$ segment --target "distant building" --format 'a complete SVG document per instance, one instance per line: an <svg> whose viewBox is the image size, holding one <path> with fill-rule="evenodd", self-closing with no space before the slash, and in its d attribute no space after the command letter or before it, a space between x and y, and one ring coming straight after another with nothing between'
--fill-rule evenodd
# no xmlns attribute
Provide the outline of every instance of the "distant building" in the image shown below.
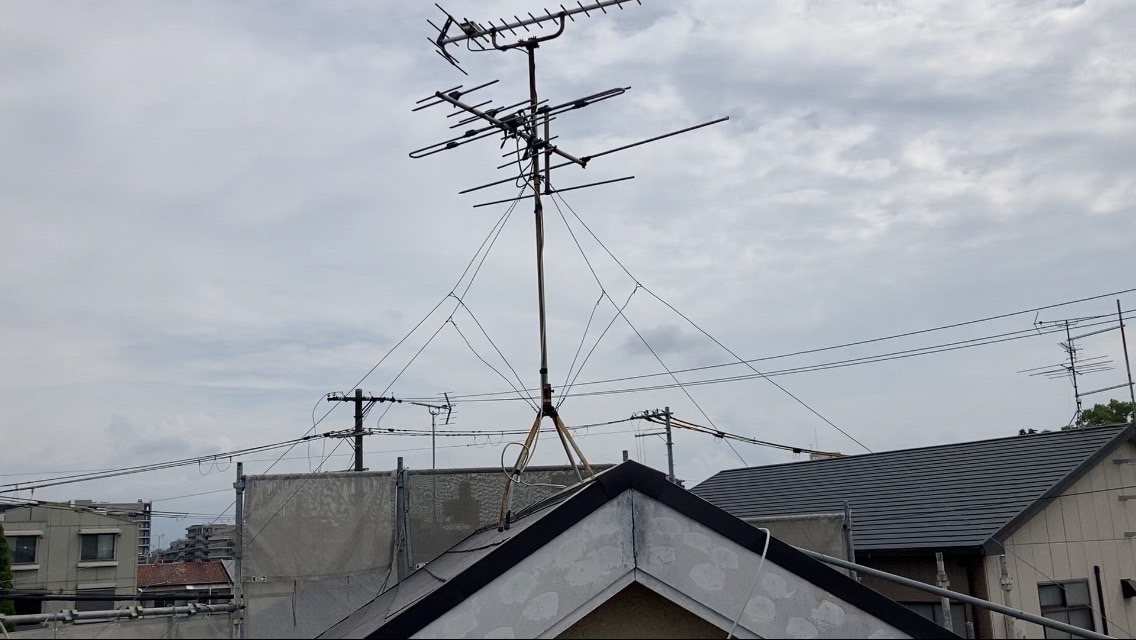
<svg viewBox="0 0 1136 640"><path fill-rule="evenodd" d="M17 614L36 614L46 610L75 609L82 611L116 609L113 596L136 596L138 525L129 520L64 504L37 503L28 505L2 507L0 513L9 549L14 589L36 593L85 596L81 599L38 601L16 600Z"/></svg>
<svg viewBox="0 0 1136 640"><path fill-rule="evenodd" d="M191 548L195 554L195 559L202 560L216 560L234 558L236 531L235 524L208 524L206 525L192 525L186 529Z"/></svg>
<svg viewBox="0 0 1136 640"><path fill-rule="evenodd" d="M125 518L134 522L138 525L138 554L139 562L144 562L151 552L151 517L152 503L139 500L135 503L122 503L100 502L89 500L74 500L70 503L76 506L86 506L115 517Z"/></svg>
<svg viewBox="0 0 1136 640"><path fill-rule="evenodd" d="M151 554L152 562L159 563L201 562L234 558L236 530L234 524L207 524L205 525L192 525L186 528L187 537L173 541L167 549L157 551Z"/></svg>

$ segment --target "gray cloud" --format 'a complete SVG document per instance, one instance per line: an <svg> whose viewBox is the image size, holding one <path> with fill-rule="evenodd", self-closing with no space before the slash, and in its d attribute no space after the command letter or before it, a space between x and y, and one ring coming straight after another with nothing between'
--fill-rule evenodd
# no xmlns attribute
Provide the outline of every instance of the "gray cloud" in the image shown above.
<svg viewBox="0 0 1136 640"><path fill-rule="evenodd" d="M7 5L0 49L0 256L0 424L6 436L0 463L14 473L152 461L187 447L245 446L297 437L327 410L321 394L353 384L450 289L504 208L468 208L471 203L511 196L511 186L458 197L455 191L497 177L500 150L488 143L413 162L405 154L449 134L442 113L410 113L413 101L445 86L501 78L485 95L509 103L525 94L521 55L460 54L471 78L461 78L422 43L428 9L368 3L304 4L272 9L227 3L114 8L18 2ZM1032 2L778 2L653 3L585 21L540 50L541 90L554 101L630 84L624 97L566 115L556 122L564 148L587 154L724 114L729 123L559 172L558 187L629 174L635 181L565 195L633 279L564 211L601 282L595 282L553 205L548 204L547 262L551 377L559 390L594 308L586 349L630 294L627 313L672 369L732 359L635 284L636 279L745 357L767 356L951 322L1129 287L1130 238L1136 235L1136 77L1130 3ZM1069 419L1068 389L1013 374L1059 356L1045 337L921 358L777 379L872 449L1007 435L1024 426L1055 426ZM604 421L668 404L686 418L768 439L854 452L858 447L761 380L691 388L706 417L678 390L570 398L563 409L570 424ZM498 239L465 302L529 387L537 377L532 214L521 206ZM469 315L448 300L362 386L382 392L436 330L437 337L391 387L402 395L508 391L445 320L450 316L482 357L513 377ZM61 491L57 497L160 498L231 485L229 474L170 473ZM655 373L657 365L620 320L589 359L579 381ZM1029 327L1025 317L926 337L761 364L777 369ZM739 461L725 446L683 433L679 474L695 481ZM459 423L468 428L528 426L532 410L511 402L464 402ZM370 467L429 463L420 439L381 437L367 448ZM592 458L612 460L644 439L595 431L582 441ZM440 451L447 464L497 465L498 449L465 447ZM332 449L320 443L280 463L273 471L305 471ZM469 16L517 14L516 3L458 3L448 9ZM404 405L390 409L382 424L422 427L429 414ZM229 501L223 494L163 506L220 511ZM739 446L748 463L785 461L781 454ZM1109 300L1068 308L1070 315L1109 312ZM334 412L318 428L346 427L351 415ZM1119 358L1118 347L1105 340L1088 346ZM661 466L661 449L646 442L647 461ZM575 387L583 391L635 386L628 382ZM537 460L560 462L550 447ZM257 474L273 460L248 462Z"/></svg>

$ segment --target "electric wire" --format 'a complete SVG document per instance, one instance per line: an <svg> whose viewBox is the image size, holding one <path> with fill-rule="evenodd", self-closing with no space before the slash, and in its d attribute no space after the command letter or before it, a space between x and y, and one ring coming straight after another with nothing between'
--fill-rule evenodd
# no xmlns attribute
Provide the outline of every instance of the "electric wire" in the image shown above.
<svg viewBox="0 0 1136 640"><path fill-rule="evenodd" d="M744 362L754 363L824 352L891 340L940 331L1042 311L1132 292L1136 289L1126 289L1120 291L1067 301L939 326L873 338L749 359ZM667 375L661 372L628 376L574 383L578 386L586 386L651 378ZM675 370L677 374L737 366L742 363L734 361ZM468 394L455 394L451 397L468 401L475 399L509 394L511 392L485 392ZM1115 317L1114 313L1083 316L1074 320L1080 322ZM1033 333L1043 335L1043 329L1036 327L998 335L1011 335L1015 333ZM944 344L960 344L971 341L983 340L988 337L984 337ZM890 353L904 353L903 350ZM929 349L934 347L923 347L922 349Z"/></svg>
<svg viewBox="0 0 1136 640"><path fill-rule="evenodd" d="M1030 328L982 337L861 357L789 368L765 371L763 375L770 377L822 371L949 352L963 349L997 344L1064 332L1060 330ZM584 392L571 393L572 397L583 397L642 392L673 388L675 384L658 384ZM756 373L694 380L683 383L692 386L733 382L760 378ZM473 394L453 394L451 399L467 402L492 402L508 399L497 397L507 392L488 392ZM622 381L643 379L664 376L666 373L654 373L578 383L574 386L596 385ZM697 367L689 369L676 369L675 374L700 370L705 367ZM1084 326L1090 327L1109 322L1102 321ZM737 366L736 362L726 366Z"/></svg>
<svg viewBox="0 0 1136 640"><path fill-rule="evenodd" d="M19 491L27 491L62 485L89 481L192 465L223 458L232 458L259 452L294 446L300 442L317 437L325 437L326 434L316 434L290 440L220 453L170 461L121 468L107 472L81 473L40 479L26 482L0 484L0 493L11 493Z"/></svg>

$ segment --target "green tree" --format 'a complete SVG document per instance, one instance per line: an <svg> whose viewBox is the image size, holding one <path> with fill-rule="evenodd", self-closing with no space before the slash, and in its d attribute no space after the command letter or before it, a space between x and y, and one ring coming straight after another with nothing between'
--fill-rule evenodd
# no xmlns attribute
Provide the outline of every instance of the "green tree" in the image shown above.
<svg viewBox="0 0 1136 640"><path fill-rule="evenodd" d="M0 589L9 589L13 589L12 574L10 562L9 550L2 523L0 526ZM0 615L15 615L14 601L9 600L0 600Z"/></svg>
<svg viewBox="0 0 1136 640"><path fill-rule="evenodd" d="M1132 421L1133 411L1133 403L1111 399L1108 404L1096 404L1092 408L1083 411L1076 421L1076 428L1083 428L1121 424Z"/></svg>

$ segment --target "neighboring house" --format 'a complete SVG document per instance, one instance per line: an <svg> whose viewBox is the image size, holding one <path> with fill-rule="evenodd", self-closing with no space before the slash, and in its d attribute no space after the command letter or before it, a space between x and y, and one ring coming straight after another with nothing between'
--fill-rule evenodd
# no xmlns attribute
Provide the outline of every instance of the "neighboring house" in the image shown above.
<svg viewBox="0 0 1136 640"><path fill-rule="evenodd" d="M719 472L691 492L745 520L842 509L846 500L851 509L854 552L859 563L936 585L935 551L944 553L950 589L1104 633L1129 633L1136 630L1136 480L1136 431L1131 424L1047 433ZM1042 627L954 602L951 617L958 632L971 622L978 637L1046 637ZM943 619L938 597L865 575L863 583L937 620Z"/></svg>
<svg viewBox="0 0 1136 640"><path fill-rule="evenodd" d="M625 462L553 497L522 511L508 529L499 531L495 523L474 533L396 585L358 608L319 638L592 638L596 637L723 638L731 630L735 637L908 638L951 637L949 633L921 616L668 482L663 474L633 462Z"/></svg>
<svg viewBox="0 0 1136 640"><path fill-rule="evenodd" d="M120 503L100 502L89 500L73 500L69 504L77 506L89 507L93 510L133 521L138 525L138 554L140 563L145 561L151 551L151 517L152 503L139 500L135 503Z"/></svg>
<svg viewBox="0 0 1136 640"><path fill-rule="evenodd" d="M244 494L244 594L247 607L245 633L248 638L307 638L319 633L398 581L397 557L404 557L409 568L428 562L487 523L497 522L505 477L501 467L474 469L405 470L401 484L392 471L375 471L247 476ZM551 496L579 480L570 466L530 467L524 473L524 485L514 487L514 510ZM397 484L403 485L405 536L398 540ZM611 465L593 465L597 472Z"/></svg>
<svg viewBox="0 0 1136 640"><path fill-rule="evenodd" d="M192 602L204 604L221 604L230 602L232 594L232 580L222 561L206 561L139 565L137 583L141 605L149 607L180 606Z"/></svg>
<svg viewBox="0 0 1136 640"><path fill-rule="evenodd" d="M137 546L137 525L131 521L63 504L39 503L34 505L9 507L1 514L9 547L14 589L45 594L82 595L83 599L65 599L44 601L16 600L17 614L36 613L65 609L77 609L81 611L113 609L116 602L108 596L136 596Z"/></svg>

